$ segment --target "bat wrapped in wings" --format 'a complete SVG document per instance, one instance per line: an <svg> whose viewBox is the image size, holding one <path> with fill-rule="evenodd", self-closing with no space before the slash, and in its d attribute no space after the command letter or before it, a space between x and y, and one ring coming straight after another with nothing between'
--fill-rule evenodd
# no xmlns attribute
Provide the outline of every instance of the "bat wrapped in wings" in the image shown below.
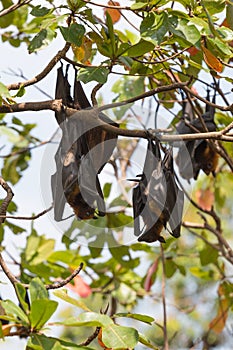
<svg viewBox="0 0 233 350"><path fill-rule="evenodd" d="M209 175L211 172L214 176L218 161L218 156L207 140L193 140L189 141L185 141L179 146L179 150L176 161L179 168L180 175L189 181L192 177L196 180L199 174L200 170L203 170L206 175ZM192 106L189 101L184 103L183 114L182 120L176 125L176 129L178 134L185 134L199 132L206 132L199 118L195 118L192 108ZM205 124L207 130L211 132L216 130L216 125L214 121L214 116L215 110L213 106L206 105L206 110L202 117L203 121ZM209 101L209 90L207 93L207 98ZM215 102L215 94L212 101Z"/></svg>
<svg viewBox="0 0 233 350"><path fill-rule="evenodd" d="M180 232L184 200L184 195L177 185L174 176L172 150L171 148L167 153L162 161L159 147L159 143L149 139L146 157L143 172L137 186L133 190L134 231L135 235L139 236L138 241L153 242L157 240L161 242L165 242L164 238L160 235L163 228L167 229L167 223L169 224L170 228L169 232L176 238L180 237ZM141 223L143 220L144 226L141 230Z"/></svg>
<svg viewBox="0 0 233 350"><path fill-rule="evenodd" d="M105 212L105 205L98 175L108 161L116 145L117 139L117 135L111 132L103 130L101 125L99 119L103 122L118 127L118 124L113 121L102 113L98 114L91 106L84 92L80 82L75 78L73 99L70 94L70 85L67 78L68 70L64 76L62 67L59 67L57 75L57 80L55 96L56 99L62 99L63 107L61 111L55 113L56 119L62 131L62 137L59 147L55 156L56 166L56 173L51 176L51 183L54 206L54 217L56 221L61 221L63 216L64 209L66 202L73 208L74 212L79 219L84 220L94 218L96 213L103 216ZM66 107L77 109L78 112L67 118Z"/></svg>

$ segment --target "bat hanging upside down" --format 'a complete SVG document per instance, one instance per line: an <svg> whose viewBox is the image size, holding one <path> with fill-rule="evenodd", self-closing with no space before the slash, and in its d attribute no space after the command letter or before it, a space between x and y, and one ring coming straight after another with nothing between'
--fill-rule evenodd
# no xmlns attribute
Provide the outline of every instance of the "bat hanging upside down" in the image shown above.
<svg viewBox="0 0 233 350"><path fill-rule="evenodd" d="M64 207L66 202L73 208L74 212L78 219L84 220L96 218L96 214L103 216L105 213L105 205L102 190L99 182L98 175L108 161L116 145L117 139L117 135L111 132L103 130L99 121L118 127L119 126L101 112L97 117L84 92L80 82L75 78L73 99L70 94L70 85L67 78L68 68L64 76L62 66L58 69L55 99L62 99L63 107L61 111L55 113L56 119L62 131L62 138L57 152L55 156L56 166L56 172L51 178L51 183L54 206L54 216L56 221L61 221L63 218ZM68 117L66 111L67 106L76 110L78 112Z"/></svg>
<svg viewBox="0 0 233 350"><path fill-rule="evenodd" d="M177 157L176 162L179 168L180 175L184 178L188 180L192 178L192 177L196 180L199 174L200 170L203 170L206 175L212 174L215 175L215 171L217 167L218 161L218 154L213 148L207 140L192 140L190 141L184 141L179 147L179 151ZM195 118L193 114L192 107L189 101L184 104L183 115L182 120L176 125L176 129L178 134L185 134L199 132L205 132L205 131L199 118ZM214 121L214 115L215 111L214 107L207 105L205 113L202 116L202 118L208 131L216 131L216 125ZM206 98L209 100L209 91ZM215 95L213 98L213 102L215 102Z"/></svg>
<svg viewBox="0 0 233 350"><path fill-rule="evenodd" d="M160 235L163 228L167 229L167 222L170 227L169 233L177 238L180 236L180 232L184 200L184 195L177 185L174 177L173 164L172 149L170 148L165 155L163 161L160 154L159 143L149 139L146 157L143 172L137 186L133 190L134 231L136 236L139 236L138 241L153 242L157 240L161 242L165 242L164 238ZM144 226L141 230L141 221L144 221Z"/></svg>

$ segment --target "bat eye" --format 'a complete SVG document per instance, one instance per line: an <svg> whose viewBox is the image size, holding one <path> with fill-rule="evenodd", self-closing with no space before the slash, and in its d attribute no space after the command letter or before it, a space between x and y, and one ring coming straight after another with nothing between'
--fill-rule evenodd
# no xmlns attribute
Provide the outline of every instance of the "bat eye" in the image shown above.
<svg viewBox="0 0 233 350"><path fill-rule="evenodd" d="M212 162L208 162L206 166L208 170L211 170L213 166Z"/></svg>

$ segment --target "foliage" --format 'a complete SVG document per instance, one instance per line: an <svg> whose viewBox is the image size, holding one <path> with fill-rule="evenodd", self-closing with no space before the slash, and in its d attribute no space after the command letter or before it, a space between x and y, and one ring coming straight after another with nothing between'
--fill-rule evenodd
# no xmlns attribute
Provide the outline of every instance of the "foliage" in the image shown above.
<svg viewBox="0 0 233 350"><path fill-rule="evenodd" d="M165 244L140 244L131 241L133 222L130 198L132 187L125 179L135 177L140 171L133 166L136 157L143 168L140 150L141 141L119 139L116 155L111 161L111 175L115 180L106 182L103 191L108 207L108 213L97 220L83 221L71 220L64 231L61 242L49 237L49 232L38 232L34 227L24 228L21 222L14 224L9 217L0 228L1 251L5 250L7 234L20 235L27 230L26 242L19 253L19 283L14 284L17 301L8 299L1 301L1 318L0 337L5 340L13 335L27 338L26 350L69 349L164 349L191 348L200 341L204 350L218 345L229 346L228 341L232 319L233 287L231 269L233 262L233 252L230 246L232 221L233 185L232 169L233 143L221 141L215 146L221 149L216 177L201 175L196 183L192 182L192 192L187 200L181 237L176 240L167 236ZM29 55L37 55L54 41L59 40L61 49L68 42L72 50L61 58L73 64L78 68L78 79L85 83L93 82L111 87L114 102L122 101L142 94L149 90L178 82L191 82L193 91L197 96L195 108L202 113L205 107L199 98L205 96L205 90L218 81L218 98L225 106L230 105L232 77L228 72L232 69L233 45L233 1L139 0L118 3L111 1L98 7L84 0L46 1L39 5L34 1L21 1L19 5L5 13L14 3L10 0L3 0L0 21L2 45L8 44L17 49L26 44ZM17 191L17 182L22 181L30 166L32 151L44 143L33 135L36 124L26 123L21 118L1 113L0 118L0 134L7 141L8 149L2 158L2 177ZM143 99L142 106L135 102L113 110L112 114L121 124L121 129L159 127L163 114L167 127L174 126L182 113L180 91L160 91L148 104ZM21 83L17 88L0 83L0 107L9 108L22 98L27 89L27 83ZM218 130L222 130L232 123L232 113L218 109L214 115ZM52 290L61 279L65 281L81 263L85 263L83 271L61 289ZM48 336L47 328L55 329L62 326L64 332L58 337ZM10 202L7 214L16 216L20 203ZM48 60L47 73L55 67ZM58 305L63 305L63 311L56 312Z"/></svg>

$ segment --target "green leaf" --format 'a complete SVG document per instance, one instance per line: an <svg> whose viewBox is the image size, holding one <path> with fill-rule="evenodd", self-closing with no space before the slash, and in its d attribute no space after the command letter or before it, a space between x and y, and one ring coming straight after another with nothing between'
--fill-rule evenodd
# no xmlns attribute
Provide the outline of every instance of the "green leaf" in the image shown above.
<svg viewBox="0 0 233 350"><path fill-rule="evenodd" d="M213 272L212 270L201 267L196 267L194 266L189 269L191 273L195 276L200 279L206 280L210 280L213 281Z"/></svg>
<svg viewBox="0 0 233 350"><path fill-rule="evenodd" d="M231 2L232 3L227 3L226 6L226 18L230 28L231 29L233 30L233 3Z"/></svg>
<svg viewBox="0 0 233 350"><path fill-rule="evenodd" d="M86 4L87 3L82 0L67 0L67 4L68 4L71 10L75 12L76 11L80 8L86 5Z"/></svg>
<svg viewBox="0 0 233 350"><path fill-rule="evenodd" d="M66 350L76 349L81 350L94 350L93 348L80 346L73 343L52 337L48 337L43 334L32 334L28 341L27 345L26 350L55 350L59 349Z"/></svg>
<svg viewBox="0 0 233 350"><path fill-rule="evenodd" d="M174 32L176 35L183 37L189 42L194 45L201 39L201 35L199 30L192 24L191 24L186 20L180 20L176 29Z"/></svg>
<svg viewBox="0 0 233 350"><path fill-rule="evenodd" d="M177 269L177 267L173 260L171 259L166 259L165 264L165 273L167 278L171 278L173 276Z"/></svg>
<svg viewBox="0 0 233 350"><path fill-rule="evenodd" d="M233 118L227 114L219 111L217 112L216 112L214 117L215 121L216 122L218 126L224 127L230 124L233 120Z"/></svg>
<svg viewBox="0 0 233 350"><path fill-rule="evenodd" d="M151 42L155 45L159 45L164 40L165 36L169 29L168 17L166 12L161 12L163 13L158 14L154 12L150 12L143 20L141 23L140 28L140 32L142 37L146 40Z"/></svg>
<svg viewBox="0 0 233 350"><path fill-rule="evenodd" d="M19 97L25 96L24 95L26 92L26 90L24 86L22 85L21 85L16 95L14 96Z"/></svg>
<svg viewBox="0 0 233 350"><path fill-rule="evenodd" d="M55 290L53 293L55 296L69 303L70 304L82 309L86 311L91 312L91 310L86 306L84 302L78 299L75 299L71 297L67 294L65 290Z"/></svg>
<svg viewBox="0 0 233 350"><path fill-rule="evenodd" d="M27 292L26 288L20 283L17 283L15 286L17 296L21 306L24 312L27 313L29 309L29 306L26 300L28 299Z"/></svg>
<svg viewBox="0 0 233 350"><path fill-rule="evenodd" d="M118 313L113 316L114 318L117 317L125 317L134 319L145 323L150 324L156 320L153 317L145 315L133 313Z"/></svg>
<svg viewBox="0 0 233 350"><path fill-rule="evenodd" d="M68 326L72 326L76 327L83 326L105 327L107 327L108 325L112 325L113 323L112 319L108 316L93 312L83 312L85 313L81 313L78 317L74 317L70 318L59 324L62 324Z"/></svg>
<svg viewBox="0 0 233 350"><path fill-rule="evenodd" d="M87 83L91 81L96 81L102 84L104 84L107 80L109 72L110 71L106 68L101 66L97 67L91 67L81 68L78 73L78 79L85 83Z"/></svg>
<svg viewBox="0 0 233 350"><path fill-rule="evenodd" d="M31 303L36 300L47 299L48 299L48 292L45 287L41 280L37 277L35 278L33 278L29 285L29 287Z"/></svg>
<svg viewBox="0 0 233 350"><path fill-rule="evenodd" d="M66 41L74 44L77 46L81 46L84 34L85 34L85 27L82 25L75 23L73 23L69 26L71 27L65 27L61 26L59 27L62 34L65 40Z"/></svg>
<svg viewBox="0 0 233 350"><path fill-rule="evenodd" d="M2 301L1 303L7 315L9 314L9 315L13 314L14 316L18 318L22 321L24 325L29 325L29 321L27 316L21 308L10 300L4 300L6 301Z"/></svg>
<svg viewBox="0 0 233 350"><path fill-rule="evenodd" d="M106 12L106 22L108 29L108 34L110 39L110 43L112 50L112 54L113 58L115 55L117 43L116 45L116 38L114 34L114 31L112 19L108 12Z"/></svg>
<svg viewBox="0 0 233 350"><path fill-rule="evenodd" d="M201 265L204 266L209 264L212 263L216 264L218 256L218 250L212 247L213 246L206 245L204 249L199 253L200 255L200 257Z"/></svg>
<svg viewBox="0 0 233 350"><path fill-rule="evenodd" d="M130 286L124 283L120 283L120 285L118 289L117 289L113 292L112 293L113 296L116 297L120 304L127 305L133 304L136 302L137 298L137 294L135 290L131 287L131 283Z"/></svg>
<svg viewBox="0 0 233 350"><path fill-rule="evenodd" d="M138 10L142 9L147 6L147 3L143 2L134 2L136 3L132 4L130 8L133 10Z"/></svg>
<svg viewBox="0 0 233 350"><path fill-rule="evenodd" d="M31 304L31 311L29 316L31 324L31 327L35 330L40 330L53 314L56 311L58 304L56 301L46 299L43 299L39 300L34 300Z"/></svg>
<svg viewBox="0 0 233 350"><path fill-rule="evenodd" d="M28 48L29 52L30 53L34 52L41 48L44 43L45 38L46 40L47 35L47 31L46 29L42 29L32 40Z"/></svg>
<svg viewBox="0 0 233 350"><path fill-rule="evenodd" d="M119 326L115 324L112 324L102 328L102 339L104 344L109 348L113 348L114 350L121 349L125 349L129 348L133 349L136 345L137 344L139 339L139 335L136 329L129 327L127 327Z"/></svg>
<svg viewBox="0 0 233 350"><path fill-rule="evenodd" d="M144 55L144 54L149 52L153 50L155 46L154 44L148 41L144 40L140 40L138 43L132 46L126 51L125 55L129 56L130 57L136 57Z"/></svg>
<svg viewBox="0 0 233 350"><path fill-rule="evenodd" d="M112 183L105 183L104 188L103 186L103 190L104 198L108 198L110 194L112 185Z"/></svg>
<svg viewBox="0 0 233 350"><path fill-rule="evenodd" d="M46 239L45 237L41 236L32 235L28 237L27 244L25 252L25 258L28 263L29 261L31 265L37 265L42 262L47 258L50 256L54 249L55 241L52 239Z"/></svg>
<svg viewBox="0 0 233 350"><path fill-rule="evenodd" d="M220 35L221 39L226 42L229 42L233 40L233 30L229 28L223 26L223 27L218 28L217 31Z"/></svg>
<svg viewBox="0 0 233 350"><path fill-rule="evenodd" d="M45 7L40 6L42 5L38 5L34 7L30 13L32 15L36 17L43 17L47 15L51 10Z"/></svg>
<svg viewBox="0 0 233 350"><path fill-rule="evenodd" d="M146 346L148 348L156 350L158 350L160 349L152 344L151 343L149 339L148 340L144 334L139 334L139 342Z"/></svg>
<svg viewBox="0 0 233 350"><path fill-rule="evenodd" d="M8 221L5 221L5 225L6 223L7 225L11 231L15 234L19 234L26 231L25 228L23 228Z"/></svg>
<svg viewBox="0 0 233 350"><path fill-rule="evenodd" d="M107 226L110 228L115 228L113 229L120 228L121 228L127 225L131 224L131 225L133 224L133 220L132 216L127 215L122 212L118 212L120 213L108 213L107 216Z"/></svg>
<svg viewBox="0 0 233 350"><path fill-rule="evenodd" d="M5 99L10 98L11 98L11 96L8 89L7 88L4 84L0 82L0 94L1 98ZM0 105L2 104L1 99L0 102L1 102Z"/></svg>
<svg viewBox="0 0 233 350"><path fill-rule="evenodd" d="M16 12L12 11L7 14L7 15L0 17L0 28L5 28L9 26L13 23L14 19L15 13ZM9 0L2 0L1 3L2 7L3 10L9 8L12 4L13 6L13 1Z"/></svg>

